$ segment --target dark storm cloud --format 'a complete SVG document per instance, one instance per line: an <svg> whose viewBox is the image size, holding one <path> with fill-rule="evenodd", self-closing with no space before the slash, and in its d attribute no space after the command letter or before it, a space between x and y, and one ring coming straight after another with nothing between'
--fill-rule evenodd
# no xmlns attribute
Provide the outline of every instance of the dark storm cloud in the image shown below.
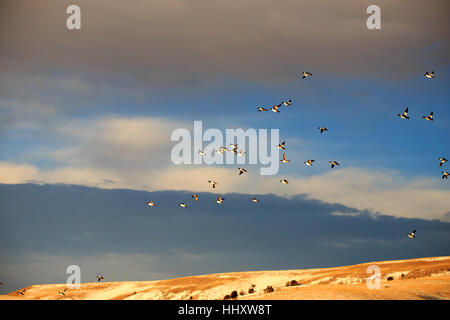
<svg viewBox="0 0 450 320"><path fill-rule="evenodd" d="M96 271L91 264L96 264L96 257L108 252L115 255L104 267L110 279L139 280L132 272L148 261L137 262L122 272L112 270L123 263L121 255L148 255L152 261L151 274L139 273L141 277L161 277L248 270L287 269L333 266L371 261L449 255L450 224L438 221L398 218L358 210L347 206L306 199L302 194L290 200L273 195L256 196L261 200L257 205L250 201L251 196L243 194L226 194L224 205L218 206L215 202L217 195L199 192L199 203L193 203L190 192L176 191L147 192L128 190L108 190L70 185L0 185L0 262L0 276L5 283L13 281L9 270L13 267L5 261L23 261L20 286L43 281L41 275L45 273L45 258L34 270L32 262L40 256L49 258L48 264L58 264L61 274L53 280L49 274L45 281L55 282L60 281L69 260L76 264L83 260L83 272L94 277ZM405 234L417 228L417 239L411 240ZM187 210L177 206L181 200L189 204ZM145 205L150 198L158 205L152 208ZM51 265L53 271L57 266Z"/></svg>
<svg viewBox="0 0 450 320"><path fill-rule="evenodd" d="M447 0L437 1L341 1L201 1L197 0L131 1L26 1L8 0L2 2L0 13L1 68L5 71L39 72L47 68L130 75L140 82L160 85L193 84L216 77L229 76L258 81L281 82L297 79L299 71L308 70L313 72L344 75L405 76L448 65L449 49L449 26L448 15L450 4ZM82 31L70 31L65 28L66 7L71 4L80 4L82 15ZM366 9L370 3L381 6L382 30L373 31L366 28Z"/></svg>

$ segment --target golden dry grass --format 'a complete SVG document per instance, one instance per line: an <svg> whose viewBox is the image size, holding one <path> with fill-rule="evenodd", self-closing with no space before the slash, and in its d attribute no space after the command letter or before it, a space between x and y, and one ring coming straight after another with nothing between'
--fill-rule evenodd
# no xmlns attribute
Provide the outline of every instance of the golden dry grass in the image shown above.
<svg viewBox="0 0 450 320"><path fill-rule="evenodd" d="M343 267L299 270L267 271L258 271L214 274L179 278L167 280L153 281L100 282L82 283L80 289L67 290L65 297L57 293L65 289L65 284L35 285L25 288L25 295L18 295L19 290L0 297L0 299L44 299L103 300L144 299L148 300L161 299L173 299L182 300L195 299L210 300L217 299L221 300L235 290L239 293L243 291L245 295L239 295L236 299L249 299L253 300L266 299L276 300L309 299L367 300L372 299L450 299L450 257L435 257L418 259L391 261L373 262ZM376 265L380 267L381 275L380 289L369 289L366 284L366 280L371 274L366 273L368 265ZM287 287L286 283L294 280L300 285ZM275 291L267 293L263 290L271 285ZM249 294L248 289L254 284L254 293ZM388 281L389 276L395 280Z"/></svg>

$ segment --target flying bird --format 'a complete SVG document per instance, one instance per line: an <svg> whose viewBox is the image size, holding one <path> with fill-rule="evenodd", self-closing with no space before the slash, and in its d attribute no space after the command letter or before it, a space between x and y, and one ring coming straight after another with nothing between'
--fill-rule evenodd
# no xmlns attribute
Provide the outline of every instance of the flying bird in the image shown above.
<svg viewBox="0 0 450 320"><path fill-rule="evenodd" d="M152 200L151 200L147 202L147 205L152 207L155 206L155 205Z"/></svg>
<svg viewBox="0 0 450 320"><path fill-rule="evenodd" d="M291 106L292 102L291 98L290 100L286 101L283 101L282 104L286 106Z"/></svg>
<svg viewBox="0 0 450 320"><path fill-rule="evenodd" d="M251 201L256 203L260 201L259 200L255 198L250 199L253 200Z"/></svg>
<svg viewBox="0 0 450 320"><path fill-rule="evenodd" d="M99 283L101 280L104 280L104 277L102 276L96 276L96 277Z"/></svg>
<svg viewBox="0 0 450 320"><path fill-rule="evenodd" d="M192 198L193 198L195 202L197 202L199 197L197 194L192 194Z"/></svg>
<svg viewBox="0 0 450 320"><path fill-rule="evenodd" d="M432 79L434 78L434 71L430 72L432 73L427 72L424 74L427 78Z"/></svg>
<svg viewBox="0 0 450 320"><path fill-rule="evenodd" d="M220 154L224 154L224 152L228 149L222 146L217 150L215 151Z"/></svg>
<svg viewBox="0 0 450 320"><path fill-rule="evenodd" d="M312 76L312 73L308 72L302 72L302 79L304 79L308 77Z"/></svg>
<svg viewBox="0 0 450 320"><path fill-rule="evenodd" d="M427 116L422 116L425 120L432 121L433 121L433 112L432 112Z"/></svg>
<svg viewBox="0 0 450 320"><path fill-rule="evenodd" d="M411 233L407 234L408 237L413 239L417 238L415 236L416 230L413 230Z"/></svg>
<svg viewBox="0 0 450 320"><path fill-rule="evenodd" d="M438 166L442 166L445 162L449 161L448 160L442 157L439 158L440 162L440 165Z"/></svg>
<svg viewBox="0 0 450 320"><path fill-rule="evenodd" d="M186 204L182 202L182 203L179 204L180 207L187 208L187 204Z"/></svg>
<svg viewBox="0 0 450 320"><path fill-rule="evenodd" d="M261 107L259 107L257 108L258 112L267 111L268 111L268 109Z"/></svg>
<svg viewBox="0 0 450 320"><path fill-rule="evenodd" d="M402 114L398 114L399 117L405 119L411 119L407 116L408 112L408 108L406 108L404 112Z"/></svg>
<svg viewBox="0 0 450 320"><path fill-rule="evenodd" d="M306 160L308 161L304 162L307 166L312 166L312 163L316 160Z"/></svg>
<svg viewBox="0 0 450 320"><path fill-rule="evenodd" d="M443 173L442 179L445 179L443 178L448 179L449 173L445 171L441 172Z"/></svg>
<svg viewBox="0 0 450 320"><path fill-rule="evenodd" d="M206 155L201 149L198 153L202 156L205 156Z"/></svg>
<svg viewBox="0 0 450 320"><path fill-rule="evenodd" d="M238 148L238 144L230 144L231 149L228 150L235 153L237 153Z"/></svg>
<svg viewBox="0 0 450 320"><path fill-rule="evenodd" d="M239 172L239 175L241 175L247 172L247 170L243 168L238 168Z"/></svg>
<svg viewBox="0 0 450 320"><path fill-rule="evenodd" d="M238 156L244 157L246 153L242 150L239 150Z"/></svg>
<svg viewBox="0 0 450 320"><path fill-rule="evenodd" d="M281 104L277 105L275 105L270 109L274 112L279 113L280 111L279 110L279 106L280 108Z"/></svg>
<svg viewBox="0 0 450 320"><path fill-rule="evenodd" d="M284 163L287 163L291 160L287 160L286 157L285 152L283 155L283 159L281 160L280 161Z"/></svg>
<svg viewBox="0 0 450 320"><path fill-rule="evenodd" d="M333 167L340 164L339 163L335 161L329 161L330 164L331 162L331 168L335 168Z"/></svg>
<svg viewBox="0 0 450 320"><path fill-rule="evenodd" d="M215 188L218 183L214 181L209 180L208 182L212 185L213 188Z"/></svg>
<svg viewBox="0 0 450 320"><path fill-rule="evenodd" d="M280 182L284 184L288 184L288 180L284 179L280 180Z"/></svg>
<svg viewBox="0 0 450 320"><path fill-rule="evenodd" d="M277 145L277 148L281 150L285 150L285 146L283 145L285 145L285 141L283 141L283 142Z"/></svg>
<svg viewBox="0 0 450 320"><path fill-rule="evenodd" d="M59 292L58 294L61 295L65 295L65 293L67 289L68 288L64 289L64 290Z"/></svg>
<svg viewBox="0 0 450 320"><path fill-rule="evenodd" d="M215 201L219 204L223 204L222 203L225 198L220 196L221 195L219 195L217 200Z"/></svg>
<svg viewBox="0 0 450 320"><path fill-rule="evenodd" d="M323 126L318 128L320 131L320 133L324 133L322 132L327 131L329 130L325 127Z"/></svg>

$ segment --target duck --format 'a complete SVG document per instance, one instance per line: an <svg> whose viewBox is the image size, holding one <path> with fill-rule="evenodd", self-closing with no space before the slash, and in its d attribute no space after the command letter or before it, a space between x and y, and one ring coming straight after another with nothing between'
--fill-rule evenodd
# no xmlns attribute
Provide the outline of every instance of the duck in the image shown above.
<svg viewBox="0 0 450 320"><path fill-rule="evenodd" d="M424 74L427 78L432 79L434 78L434 71L430 72L432 73L427 72Z"/></svg>
<svg viewBox="0 0 450 320"><path fill-rule="evenodd" d="M449 161L448 160L442 157L439 158L440 164L439 166L442 166L445 162Z"/></svg>
<svg viewBox="0 0 450 320"><path fill-rule="evenodd" d="M415 236L416 230L413 230L411 233L407 234L408 237L413 239L417 238Z"/></svg>
<svg viewBox="0 0 450 320"><path fill-rule="evenodd" d="M228 149L222 146L217 150L215 151L220 154L224 154L224 152Z"/></svg>
<svg viewBox="0 0 450 320"><path fill-rule="evenodd" d="M285 150L285 141L283 141L283 142L277 145L277 148L281 150Z"/></svg>
<svg viewBox="0 0 450 320"><path fill-rule="evenodd" d="M322 132L327 131L329 130L325 127L323 126L318 128L320 131L320 133L324 133Z"/></svg>
<svg viewBox="0 0 450 320"><path fill-rule="evenodd" d="M308 72L302 72L302 79L304 79L308 77L312 76L312 73Z"/></svg>
<svg viewBox="0 0 450 320"><path fill-rule="evenodd" d="M258 112L267 111L269 110L263 107L259 107L257 108Z"/></svg>
<svg viewBox="0 0 450 320"><path fill-rule="evenodd" d="M197 202L199 197L197 194L192 194L192 198L193 198L195 202Z"/></svg>
<svg viewBox="0 0 450 320"><path fill-rule="evenodd" d="M422 116L425 120L432 121L433 121L433 112L432 112L427 116Z"/></svg>
<svg viewBox="0 0 450 320"><path fill-rule="evenodd" d="M247 172L247 170L243 168L238 168L239 172L239 175L241 175Z"/></svg>
<svg viewBox="0 0 450 320"><path fill-rule="evenodd" d="M286 179L281 179L280 182L284 184L288 184L288 180Z"/></svg>
<svg viewBox="0 0 450 320"><path fill-rule="evenodd" d="M104 280L104 277L103 276L99 276L97 275L96 277L99 283L101 280Z"/></svg>
<svg viewBox="0 0 450 320"><path fill-rule="evenodd" d="M406 108L404 112L402 114L398 114L399 117L405 119L411 119L407 116L408 112L408 108Z"/></svg>
<svg viewBox="0 0 450 320"><path fill-rule="evenodd" d="M246 153L242 150L239 150L238 155L239 156L244 157Z"/></svg>
<svg viewBox="0 0 450 320"><path fill-rule="evenodd" d="M329 161L330 165L331 163L331 168L335 168L333 167L340 164L339 163L335 161Z"/></svg>
<svg viewBox="0 0 450 320"><path fill-rule="evenodd" d="M198 153L202 156L205 156L205 154L201 149Z"/></svg>
<svg viewBox="0 0 450 320"><path fill-rule="evenodd" d="M292 102L291 98L290 100L286 101L284 101L283 100L282 105L288 106L291 106Z"/></svg>
<svg viewBox="0 0 450 320"><path fill-rule="evenodd" d="M274 105L271 109L273 112L280 113L279 108L281 105L281 104L277 105Z"/></svg>
<svg viewBox="0 0 450 320"><path fill-rule="evenodd" d="M214 181L210 180L207 182L211 184L214 189L218 183Z"/></svg>
<svg viewBox="0 0 450 320"><path fill-rule="evenodd" d="M65 293L67 289L68 288L64 289L64 290L59 292L58 294L61 295L65 295Z"/></svg>
<svg viewBox="0 0 450 320"><path fill-rule="evenodd" d="M304 162L307 166L312 166L312 163L316 160L306 160L308 161Z"/></svg>
<svg viewBox="0 0 450 320"><path fill-rule="evenodd" d="M179 204L180 207L187 208L187 204L186 204L182 202L182 203Z"/></svg>
<svg viewBox="0 0 450 320"><path fill-rule="evenodd" d="M230 144L231 149L230 147L229 151L236 153L237 153L238 148L238 144Z"/></svg>
<svg viewBox="0 0 450 320"><path fill-rule="evenodd" d="M256 203L260 201L258 199L254 197L255 198L250 199L253 200L251 201Z"/></svg>
<svg viewBox="0 0 450 320"><path fill-rule="evenodd" d="M155 206L155 203L151 200L147 202L147 205L153 207Z"/></svg>
<svg viewBox="0 0 450 320"><path fill-rule="evenodd" d="M442 179L445 179L443 178L448 179L449 173L445 171L442 171L443 177L442 175Z"/></svg>
<svg viewBox="0 0 450 320"><path fill-rule="evenodd" d="M291 161L286 159L286 155L284 153L283 155L283 159L281 160L280 161L284 163L289 163L287 162Z"/></svg>
<svg viewBox="0 0 450 320"><path fill-rule="evenodd" d="M222 197L219 195L217 200L215 201L219 204L222 204L224 199L226 198Z"/></svg>

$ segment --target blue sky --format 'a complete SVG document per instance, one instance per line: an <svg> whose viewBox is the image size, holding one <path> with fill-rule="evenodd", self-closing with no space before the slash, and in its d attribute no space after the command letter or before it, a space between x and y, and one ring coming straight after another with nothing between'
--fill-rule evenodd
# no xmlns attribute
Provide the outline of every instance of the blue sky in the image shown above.
<svg viewBox="0 0 450 320"><path fill-rule="evenodd" d="M74 1L31 3L24 1L5 1L0 9L0 30L9 31L0 33L0 182L5 190L23 188L32 195L62 184L89 187L94 198L105 189L116 190L118 199L132 193L138 215L149 194L140 192L160 192L179 196L181 191L226 194L235 193L241 196L277 197L275 201L294 206L296 197L324 205L340 206L366 214L413 220L401 226L407 229L417 223L440 223L447 238L450 209L450 186L441 176L449 164L439 167L438 157L450 158L448 92L450 70L448 1L379 1L382 14L382 30L366 29L366 1L281 1L277 2L248 0L239 5L227 2L183 1L178 0L124 3L103 1L76 1L82 11L82 30L67 30L65 8ZM171 160L171 133L178 128L192 129L194 120L203 121L203 129L280 129L280 140L286 140L286 154L291 161L274 176L260 176L257 165L246 165L249 174L237 177L237 165L174 165ZM371 256L353 251L341 254L347 259L326 259L318 252L308 264L278 256L274 265L259 259L261 268L309 267L361 262ZM15 227L16 215L28 215L31 208L2 204L2 232ZM31 255L38 260L47 255L57 260L61 250L47 241L42 243L42 252L33 247L23 251L24 257ZM293 100L292 107L281 107L281 113L257 112L256 107L269 107L289 99ZM219 267L222 256L207 269L192 267L188 273L228 271ZM139 273L143 278L187 274L178 269L170 273ZM175 223L185 224L176 212L163 206L161 210ZM54 232L60 225L43 223L33 231ZM52 204L41 201L36 209L44 223L50 219L41 213ZM9 269L17 258L5 247L1 257L9 260ZM269 217L278 213L261 202L263 212ZM408 106L411 120L402 120L397 117ZM380 254L374 258L394 259L401 249L390 254ZM259 264L229 264L235 271ZM101 251L116 259L114 248L101 247ZM213 191L208 183L210 179L218 180L220 188ZM422 251L408 252L408 258L425 255L425 246ZM435 254L448 254L449 246L441 245ZM261 229L273 224L273 219L259 221ZM426 79L425 71L436 71L436 79ZM432 123L421 118L432 111L435 119ZM301 71L310 71L314 76L301 80ZM84 207L86 214L96 216L96 208ZM302 162L315 158L314 167L306 167ZM69 202L66 210L75 213L76 203ZM331 170L329 160L337 160L341 165ZM330 130L321 135L317 128L323 124ZM64 196L73 197L72 188L64 189ZM191 247L182 254L197 251L195 240ZM133 252L133 244L127 242L123 250ZM206 215L197 222L209 227ZM279 184L281 177L289 180L289 186ZM234 212L243 214L248 209L237 207ZM29 183L39 184L44 189L29 187ZM153 252L151 259L160 259L160 253ZM281 247L273 247L267 254L273 254ZM102 212L108 212L108 204L102 204ZM256 249L250 245L242 255ZM29 269L30 281L37 281ZM207 208L216 210L213 201ZM177 250L175 244L166 250Z"/></svg>

